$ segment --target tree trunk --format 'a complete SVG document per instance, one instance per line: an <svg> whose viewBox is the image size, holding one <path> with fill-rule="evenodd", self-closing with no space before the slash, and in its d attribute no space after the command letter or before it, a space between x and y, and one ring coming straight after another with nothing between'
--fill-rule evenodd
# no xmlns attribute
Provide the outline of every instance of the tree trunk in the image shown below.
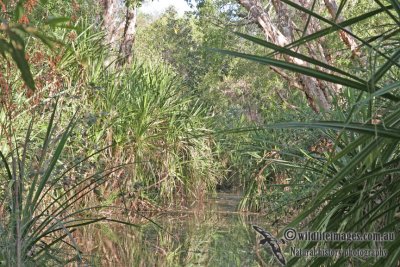
<svg viewBox="0 0 400 267"><path fill-rule="evenodd" d="M279 18L279 23L275 24L272 21L270 16L262 7L260 0L238 0L239 3L248 11L250 16L254 19L262 30L267 40L277 45L282 46L290 44L294 38L293 29L294 24L286 7L280 1L276 0L273 1L273 5ZM320 109L326 111L330 110L332 98L331 95L336 93L335 87L311 77L296 73L295 80L290 83L293 84L299 89L304 92L310 106L315 111L319 113ZM308 66L308 63L302 60L285 55L283 56L284 60L301 66ZM320 50L310 47L309 50L315 53Z"/></svg>
<svg viewBox="0 0 400 267"><path fill-rule="evenodd" d="M125 63L130 64L132 60L132 48L135 40L136 30L137 8L135 7L129 7L126 11L125 22L125 26L123 36L120 47L119 53L120 57L119 64L122 65L127 64Z"/></svg>
<svg viewBox="0 0 400 267"><path fill-rule="evenodd" d="M118 5L119 0L103 0L103 9L104 7L103 16L103 29L105 33L105 43L110 46L111 46L111 49L115 48L115 45L118 38L119 24L120 24L118 16L120 9L119 3Z"/></svg>
<svg viewBox="0 0 400 267"><path fill-rule="evenodd" d="M109 46L111 54L105 61L105 65L109 66L111 64L116 61L118 66L122 66L131 63L132 59L132 48L134 43L136 31L136 27L137 7L134 5L123 4L124 1L118 0L102 0L104 10L103 15L103 29L105 33L105 44ZM125 13L125 16L121 15Z"/></svg>
<svg viewBox="0 0 400 267"><path fill-rule="evenodd" d="M355 39L350 35L344 31L339 31L339 35L341 39L351 51L353 55L353 58L359 58L361 54L358 48L358 45ZM339 23L344 21L344 19L342 15L337 15L338 9L337 5L335 1L336 0L324 0L325 5L327 8L333 20L335 20L335 23ZM350 31L350 27L346 27L346 30Z"/></svg>

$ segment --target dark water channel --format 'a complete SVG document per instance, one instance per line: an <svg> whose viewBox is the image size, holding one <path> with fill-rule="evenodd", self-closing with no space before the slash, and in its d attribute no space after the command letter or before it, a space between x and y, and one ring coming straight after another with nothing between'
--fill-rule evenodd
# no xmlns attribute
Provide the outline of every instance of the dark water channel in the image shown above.
<svg viewBox="0 0 400 267"><path fill-rule="evenodd" d="M268 247L258 245L260 238L252 228L252 223L264 227L276 235L279 228L269 226L274 219L255 213L237 212L236 208L240 200L240 195L229 193L219 193L193 208L186 210L161 213L151 217L156 224L148 222L138 228L117 225L99 224L87 227L82 234L80 243L90 266L218 266L278 266Z"/></svg>

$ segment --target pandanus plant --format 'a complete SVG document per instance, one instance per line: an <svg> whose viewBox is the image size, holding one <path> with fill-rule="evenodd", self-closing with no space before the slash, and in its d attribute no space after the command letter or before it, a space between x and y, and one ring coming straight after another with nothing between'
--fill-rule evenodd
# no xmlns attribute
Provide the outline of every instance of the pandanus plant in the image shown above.
<svg viewBox="0 0 400 267"><path fill-rule="evenodd" d="M264 128L313 128L328 132L336 131L335 146L332 153L316 168L307 168L316 170L316 175L324 177L321 189L312 196L312 200L308 205L292 222L290 226L316 231L335 232L396 232L396 239L390 242L306 242L303 248L326 247L337 249L385 249L388 253L386 257L370 259L359 257L292 258L288 263L289 267L299 264L306 266L398 266L400 258L400 114L398 88L400 87L399 76L400 43L398 38L400 29L400 1L390 0L388 5L378 0L374 1L376 8L339 23L324 17L315 12L288 0L281 1L299 12L303 12L312 19L320 21L330 26L305 36L284 47L255 37L240 33L236 34L271 51L270 55L264 56L246 54L234 51L217 50L222 53L290 71L342 86L346 90L358 93L357 103L351 103L342 96L350 108L345 119L336 121L293 122L269 125ZM358 49L369 55L363 57L365 70L356 74L357 69L346 69L329 64L298 51L300 45L325 37L338 31L351 35L359 44ZM385 22L385 31L373 36L366 36L364 32L358 35L349 30L349 25L355 28L361 23L377 23L376 15L380 22ZM280 54L302 60L307 65L301 65L277 59L273 56ZM337 16L343 11L347 1L341 1ZM384 110L376 117L377 106ZM341 111L342 106L333 107L333 111ZM362 119L362 114L367 114L367 119Z"/></svg>
<svg viewBox="0 0 400 267"><path fill-rule="evenodd" d="M93 211L105 207L101 206L95 206L79 208L79 201L105 182L107 176L124 167L117 166L106 169L85 177L55 194L57 187L70 173L75 168L106 148L66 164L60 170L60 162L64 161L63 156L67 142L74 130L77 120L75 115L61 133L55 134L55 121L57 102L56 102L48 123L41 147L36 153L31 151L37 138L33 133L34 124L36 120L32 118L23 141L17 139L15 133L8 138L8 153L0 152L1 164L2 168L0 174L9 182L5 189L5 203L8 209L1 223L0 260L7 266L45 266L52 262L58 264L65 264L69 262L84 262L83 257L73 234L79 227L102 221L108 221L121 222L104 216L93 216ZM73 249L72 254L65 253L66 249ZM132 223L120 222L132 226Z"/></svg>

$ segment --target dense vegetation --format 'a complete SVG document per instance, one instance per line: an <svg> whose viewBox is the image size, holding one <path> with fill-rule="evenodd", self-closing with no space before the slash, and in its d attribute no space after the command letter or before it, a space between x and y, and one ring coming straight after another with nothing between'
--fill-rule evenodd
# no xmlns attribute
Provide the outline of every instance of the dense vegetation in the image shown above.
<svg viewBox="0 0 400 267"><path fill-rule="evenodd" d="M0 48L0 266L39 266L85 262L84 256L73 238L78 227L102 221L117 222L130 227L137 227L142 221L134 218L141 211L158 212L186 207L218 191L240 191L243 196L238 210L272 214L276 218L290 218L292 227L325 232L396 232L394 242L369 242L303 243L301 247L362 248L386 248L390 254L384 258L292 258L288 264L294 266L398 266L400 258L400 146L399 76L400 72L400 4L398 0L378 1L320 1L274 1L246 0L190 1L193 10L180 17L172 7L156 18L136 12L142 1L123 1L126 6L118 6L114 0L95 1L89 0L59 1L1 1ZM107 13L120 11L114 20Z"/></svg>

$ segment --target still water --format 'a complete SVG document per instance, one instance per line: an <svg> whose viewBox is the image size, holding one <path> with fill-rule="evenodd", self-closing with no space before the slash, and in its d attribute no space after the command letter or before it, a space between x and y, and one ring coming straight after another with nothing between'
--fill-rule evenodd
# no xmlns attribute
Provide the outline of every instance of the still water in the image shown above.
<svg viewBox="0 0 400 267"><path fill-rule="evenodd" d="M264 215L253 213L236 212L236 208L240 200L240 195L228 193L221 193L216 196L210 197L202 203L191 209L179 211L160 213L151 217L152 222L146 222L138 228L109 224L98 224L87 227L81 234L79 240L80 245L89 266L115 266L120 267L133 266L279 266L267 246L258 245L260 238L252 228L253 224L263 227L275 235L280 229L276 226L270 226L275 219Z"/></svg>

